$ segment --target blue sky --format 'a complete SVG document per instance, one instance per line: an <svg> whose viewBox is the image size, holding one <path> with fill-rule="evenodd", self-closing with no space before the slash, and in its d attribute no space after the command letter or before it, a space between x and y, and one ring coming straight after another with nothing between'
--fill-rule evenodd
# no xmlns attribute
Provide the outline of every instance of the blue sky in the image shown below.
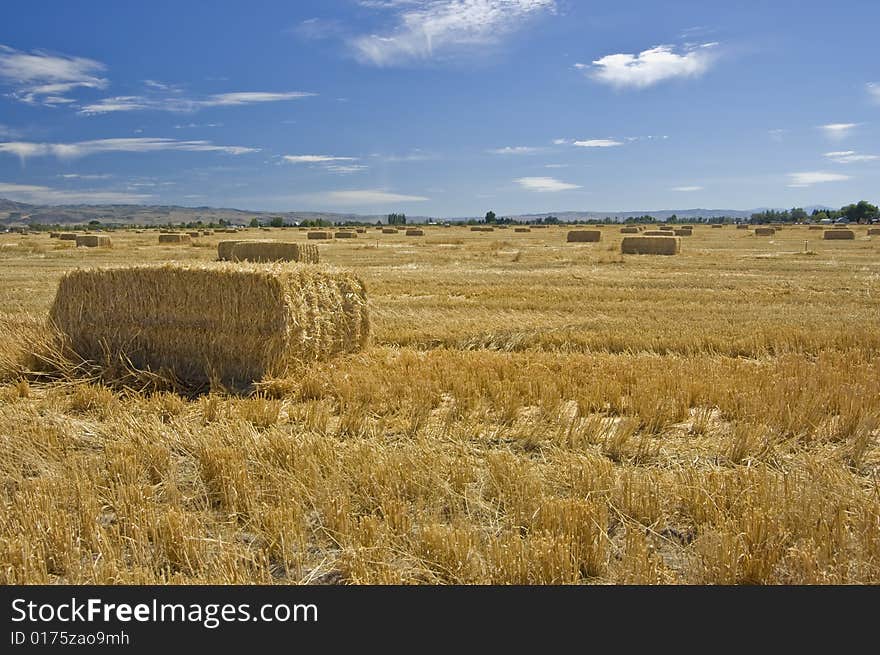
<svg viewBox="0 0 880 655"><path fill-rule="evenodd" d="M50 2L5 0L0 33L0 197L43 203L123 202L220 206L259 210L304 210L456 216L574 210L623 211L692 207L737 209L819 204L838 206L861 198L880 202L880 2L577 2L573 0L349 0L318 2Z"/></svg>

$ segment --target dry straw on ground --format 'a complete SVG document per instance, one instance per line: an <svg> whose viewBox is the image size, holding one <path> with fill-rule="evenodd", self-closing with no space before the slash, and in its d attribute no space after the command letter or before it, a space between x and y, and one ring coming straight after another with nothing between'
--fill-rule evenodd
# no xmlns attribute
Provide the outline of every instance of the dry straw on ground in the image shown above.
<svg viewBox="0 0 880 655"><path fill-rule="evenodd" d="M602 234L600 230L572 230L567 233L567 242L600 242Z"/></svg>
<svg viewBox="0 0 880 655"><path fill-rule="evenodd" d="M235 241L228 253L228 259L232 261L271 262L277 262L281 261L307 263L319 263L319 251L317 245L291 242L282 242L266 240ZM218 259L222 259L220 255L220 244L218 244Z"/></svg>
<svg viewBox="0 0 880 655"><path fill-rule="evenodd" d="M851 240L855 239L855 235L854 231L847 229L833 229L827 230L823 233L823 239L828 240Z"/></svg>
<svg viewBox="0 0 880 655"><path fill-rule="evenodd" d="M89 235L81 235L76 237L76 247L111 247L111 238L108 236L87 234Z"/></svg>
<svg viewBox="0 0 880 655"><path fill-rule="evenodd" d="M187 244L191 242L190 236L188 234L176 233L167 233L163 234L159 234L158 241L160 243L176 243Z"/></svg>
<svg viewBox="0 0 880 655"><path fill-rule="evenodd" d="M49 317L65 339L67 348L85 360L112 366L122 361L140 370L168 372L184 384L200 385L217 380L229 385L244 385L268 375L278 375L296 364L322 359L338 353L358 351L366 345L370 330L365 287L353 274L317 266L232 264L225 263L199 266L171 265L75 270L62 277Z"/></svg>
<svg viewBox="0 0 880 655"><path fill-rule="evenodd" d="M627 254L675 255L680 253L681 249L681 242L680 237L672 236L641 236L627 236L623 238L621 245L621 253Z"/></svg>

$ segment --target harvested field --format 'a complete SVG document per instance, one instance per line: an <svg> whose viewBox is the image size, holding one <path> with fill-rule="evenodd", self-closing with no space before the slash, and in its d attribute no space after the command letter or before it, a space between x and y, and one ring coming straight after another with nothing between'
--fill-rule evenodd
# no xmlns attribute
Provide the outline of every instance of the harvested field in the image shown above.
<svg viewBox="0 0 880 655"><path fill-rule="evenodd" d="M526 227L516 227L515 229L514 227L514 232L519 233L526 233L531 232L531 229Z"/></svg>

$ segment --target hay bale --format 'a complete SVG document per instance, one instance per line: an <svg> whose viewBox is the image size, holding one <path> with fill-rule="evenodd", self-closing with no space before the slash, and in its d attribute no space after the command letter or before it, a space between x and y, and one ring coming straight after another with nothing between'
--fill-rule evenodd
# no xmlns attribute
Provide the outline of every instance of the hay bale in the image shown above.
<svg viewBox="0 0 880 655"><path fill-rule="evenodd" d="M395 228L381 228L381 232L384 234L397 234L398 230Z"/></svg>
<svg viewBox="0 0 880 655"><path fill-rule="evenodd" d="M823 239L828 240L851 240L855 239L855 233L853 230L845 229L832 229L830 230L826 230L823 235Z"/></svg>
<svg viewBox="0 0 880 655"><path fill-rule="evenodd" d="M713 224L712 223L711 228L722 228L725 226L722 224Z"/></svg>
<svg viewBox="0 0 880 655"><path fill-rule="evenodd" d="M808 225L808 230L823 230L825 226L821 225L810 225L809 227Z"/></svg>
<svg viewBox="0 0 880 655"><path fill-rule="evenodd" d="M531 232L531 229L527 227L516 227L515 229L514 227L514 232L519 233L526 233Z"/></svg>
<svg viewBox="0 0 880 655"><path fill-rule="evenodd" d="M325 359L335 354L360 351L369 341L369 317L365 287L354 274L318 266L280 264L265 266L223 263L197 266L173 265L130 267L71 271L62 276L50 314L51 321L66 338L67 346L84 359L111 365L122 360L139 369L170 373L186 385L203 385L215 378L230 386L244 385L269 375L280 375L300 363Z"/></svg>
<svg viewBox="0 0 880 655"><path fill-rule="evenodd" d="M748 229L749 226L746 224L737 224L736 227L736 229Z"/></svg>
<svg viewBox="0 0 880 655"><path fill-rule="evenodd" d="M317 246L313 244L305 244L290 242L283 242L264 240L235 241L229 250L227 259L232 261L271 262L284 261L306 263L319 263L319 251ZM218 245L218 258L220 258L220 250Z"/></svg>
<svg viewBox="0 0 880 655"><path fill-rule="evenodd" d="M56 232L50 232L49 235L50 238L58 238L60 235L60 233Z"/></svg>
<svg viewBox="0 0 880 655"><path fill-rule="evenodd" d="M366 229L364 228L356 228L356 232L361 234L366 233Z"/></svg>
<svg viewBox="0 0 880 655"><path fill-rule="evenodd" d="M159 233L159 243L166 243L187 244L191 243L191 239L188 234L176 233Z"/></svg>
<svg viewBox="0 0 880 655"><path fill-rule="evenodd" d="M481 232L490 232L494 231L494 227L480 226L473 226L469 229L472 231Z"/></svg>
<svg viewBox="0 0 880 655"><path fill-rule="evenodd" d="M567 233L567 242L600 242L602 234L600 230L572 230Z"/></svg>
<svg viewBox="0 0 880 655"><path fill-rule="evenodd" d="M218 242L218 260L223 261L230 261L232 258L232 251L235 245L242 242L239 240L225 240Z"/></svg>
<svg viewBox="0 0 880 655"><path fill-rule="evenodd" d="M189 237L194 238L198 238L200 235L201 234L197 231L191 231L187 233Z"/></svg>
<svg viewBox="0 0 880 655"><path fill-rule="evenodd" d="M73 233L61 233L59 236L59 240L66 241L75 241L77 237L77 234Z"/></svg>
<svg viewBox="0 0 880 655"><path fill-rule="evenodd" d="M645 230L642 234L645 236L672 236L668 232L659 230Z"/></svg>
<svg viewBox="0 0 880 655"><path fill-rule="evenodd" d="M76 247L111 247L111 240L109 236L99 235L81 235L76 237Z"/></svg>
<svg viewBox="0 0 880 655"><path fill-rule="evenodd" d="M659 226L659 230L664 231L670 231L668 232L674 231L674 228L672 226L662 225L663 226Z"/></svg>
<svg viewBox="0 0 880 655"><path fill-rule="evenodd" d="M773 236L776 230L772 227L756 227L754 230L754 236Z"/></svg>
<svg viewBox="0 0 880 655"><path fill-rule="evenodd" d="M332 238L332 234L328 231L311 231L307 233L307 239L312 240L324 240Z"/></svg>
<svg viewBox="0 0 880 655"><path fill-rule="evenodd" d="M620 228L620 233L627 234L635 234L639 233L639 228L634 226L625 226Z"/></svg>
<svg viewBox="0 0 880 655"><path fill-rule="evenodd" d="M681 249L681 242L680 237L672 236L650 236L640 235L638 236L628 236L624 237L621 243L621 253L627 254L675 255L680 253Z"/></svg>
<svg viewBox="0 0 880 655"><path fill-rule="evenodd" d="M867 233L868 236L880 236L880 228L868 228Z"/></svg>
<svg viewBox="0 0 880 655"><path fill-rule="evenodd" d="M343 238L356 238L357 233L353 231L337 231L334 236L338 239Z"/></svg>
<svg viewBox="0 0 880 655"><path fill-rule="evenodd" d="M677 229L673 230L673 234L676 236L692 236L693 233L691 229L680 228L682 229Z"/></svg>

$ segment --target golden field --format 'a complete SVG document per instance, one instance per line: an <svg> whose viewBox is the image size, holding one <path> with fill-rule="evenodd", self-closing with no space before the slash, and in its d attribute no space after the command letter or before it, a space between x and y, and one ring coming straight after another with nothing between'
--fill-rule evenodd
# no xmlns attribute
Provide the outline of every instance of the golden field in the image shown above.
<svg viewBox="0 0 880 655"><path fill-rule="evenodd" d="M372 314L372 343L365 351L310 366L286 378L265 380L247 397L218 390L192 397L162 389L161 379L146 390L104 385L89 370L58 360L56 375L30 370L50 336L43 324L62 273L80 266L215 260L220 233L184 244L158 244L157 232L113 232L113 248L80 248L47 235L0 234L0 583L411 583L544 584L577 583L878 583L880 571L880 238L857 226L854 241L826 241L805 227L787 227L768 238L743 230L697 226L677 256L621 256L619 227L604 227L600 243L566 243L566 228L472 232L466 227L427 227L423 238L370 230L354 239L321 241L320 260L352 271L366 283ZM306 241L306 230L246 230L248 238Z"/></svg>

